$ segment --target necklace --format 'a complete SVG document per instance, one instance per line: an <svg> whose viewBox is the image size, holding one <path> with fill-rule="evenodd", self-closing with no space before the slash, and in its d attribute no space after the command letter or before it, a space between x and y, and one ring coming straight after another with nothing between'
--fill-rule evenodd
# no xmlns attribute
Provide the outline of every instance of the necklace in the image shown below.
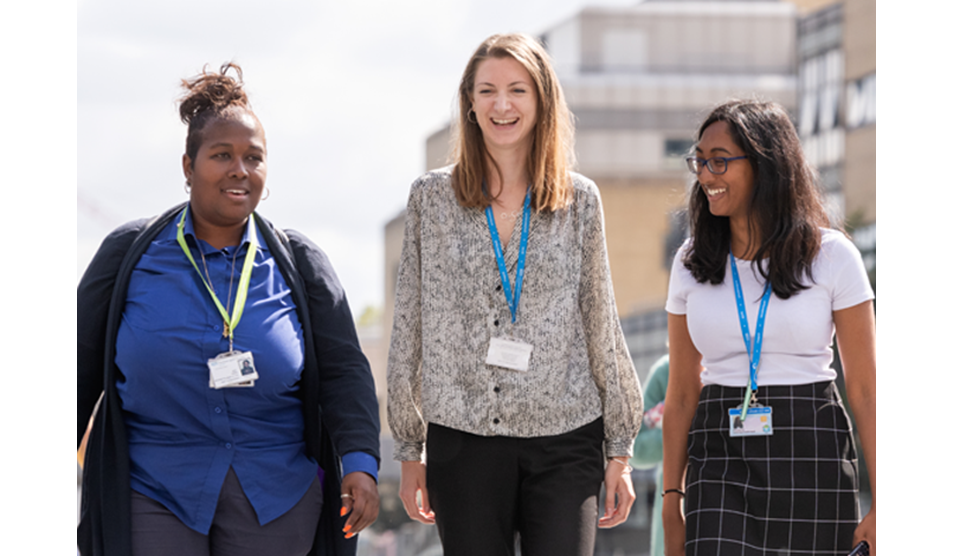
<svg viewBox="0 0 954 556"><path fill-rule="evenodd" d="M502 211L498 214L498 218L502 220L516 220L522 216L522 212L520 211L508 212Z"/></svg>
<svg viewBox="0 0 954 556"><path fill-rule="evenodd" d="M230 310L231 299L234 276L234 269L237 253L239 249L237 245L233 253L230 273L230 277L226 309L227 314ZM203 267L209 284L214 294L214 284L211 278L207 265L206 259L201 249L199 249L201 259L203 263ZM223 337L228 338L230 330L228 321L223 317ZM230 341L230 350L231 348L231 339Z"/></svg>

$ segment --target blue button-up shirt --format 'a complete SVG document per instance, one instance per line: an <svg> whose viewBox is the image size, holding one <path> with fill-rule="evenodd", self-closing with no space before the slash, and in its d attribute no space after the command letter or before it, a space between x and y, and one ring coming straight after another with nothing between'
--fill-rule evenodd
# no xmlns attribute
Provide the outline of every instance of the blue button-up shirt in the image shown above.
<svg viewBox="0 0 954 556"><path fill-rule="evenodd" d="M197 272L176 242L176 218L156 237L133 270L117 340L116 363L122 374L117 384L123 407L130 454L131 488L162 503L191 528L206 535L210 529L220 490L229 467L233 468L262 525L284 514L301 499L318 472L317 463L306 455L302 403L296 393L304 362L302 331L290 290L260 237L243 316L234 333L234 349L253 354L259 377L252 388L210 388L207 360L229 350L229 340L223 336L223 320ZM248 228L240 245L219 250L195 237L190 212L185 219L184 234L200 270L208 269L210 282L223 305L227 304L231 286L230 314L249 241ZM342 457L343 472L364 471L376 477L376 461L368 454L352 453Z"/></svg>

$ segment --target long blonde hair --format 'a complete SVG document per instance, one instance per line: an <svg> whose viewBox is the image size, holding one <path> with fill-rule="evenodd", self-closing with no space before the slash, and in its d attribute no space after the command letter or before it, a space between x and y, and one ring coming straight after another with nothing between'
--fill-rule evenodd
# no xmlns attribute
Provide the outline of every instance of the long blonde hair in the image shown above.
<svg viewBox="0 0 954 556"><path fill-rule="evenodd" d="M569 172L575 162L573 151L574 124L560 85L548 55L542 45L535 39L524 34L492 35L478 47L467 64L459 84L459 112L454 153L455 164L452 175L452 184L458 201L463 207L484 208L494 200L482 185L491 169L499 174L499 168L487 152L480 126L467 118L473 103L475 76L478 65L486 59L510 57L522 65L530 75L536 87L537 99L537 120L533 131L528 166L532 195L532 206L537 211L562 209L571 203L573 195Z"/></svg>

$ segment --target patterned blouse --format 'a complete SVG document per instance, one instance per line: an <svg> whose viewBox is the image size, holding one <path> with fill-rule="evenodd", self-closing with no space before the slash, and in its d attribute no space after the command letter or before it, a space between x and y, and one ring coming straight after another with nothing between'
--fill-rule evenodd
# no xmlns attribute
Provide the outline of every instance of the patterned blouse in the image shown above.
<svg viewBox="0 0 954 556"><path fill-rule="evenodd" d="M590 179L572 173L574 196L571 206L555 212L534 212L530 220L524 279L515 324L504 294L484 210L460 207L451 185L451 166L422 175L411 187L396 292L393 327L388 363L388 415L395 442L395 461L422 460L427 422L482 436L536 437L563 434L603 417L605 456L629 456L642 416L642 394L617 315L604 234L602 207L598 189ZM528 371L516 371L484 363L493 337L516 339L533 346ZM513 285L523 222L519 217L503 255Z"/></svg>

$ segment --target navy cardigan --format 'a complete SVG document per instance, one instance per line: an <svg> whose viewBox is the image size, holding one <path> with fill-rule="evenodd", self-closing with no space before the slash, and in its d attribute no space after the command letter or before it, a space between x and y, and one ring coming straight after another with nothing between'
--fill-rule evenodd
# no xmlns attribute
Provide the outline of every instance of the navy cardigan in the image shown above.
<svg viewBox="0 0 954 556"><path fill-rule="evenodd" d="M311 556L327 555L344 556L356 554L357 538L345 539L341 531L347 518L339 516L341 475L340 456L357 450L373 455L380 463L378 406L370 367L361 350L345 294L326 255L305 236L290 230L286 234L255 213L259 231L293 294L305 342L305 364L300 383L308 454L316 459L325 473L322 513ZM78 528L78 545L83 556L125 556L131 553L131 529L128 449L121 404L115 385L120 372L115 363L115 343L132 270L153 239L186 205L182 204L150 220L139 220L119 227L105 239L80 281L77 294L77 444L82 440L91 414L96 413L86 450L82 486L81 518Z"/></svg>

